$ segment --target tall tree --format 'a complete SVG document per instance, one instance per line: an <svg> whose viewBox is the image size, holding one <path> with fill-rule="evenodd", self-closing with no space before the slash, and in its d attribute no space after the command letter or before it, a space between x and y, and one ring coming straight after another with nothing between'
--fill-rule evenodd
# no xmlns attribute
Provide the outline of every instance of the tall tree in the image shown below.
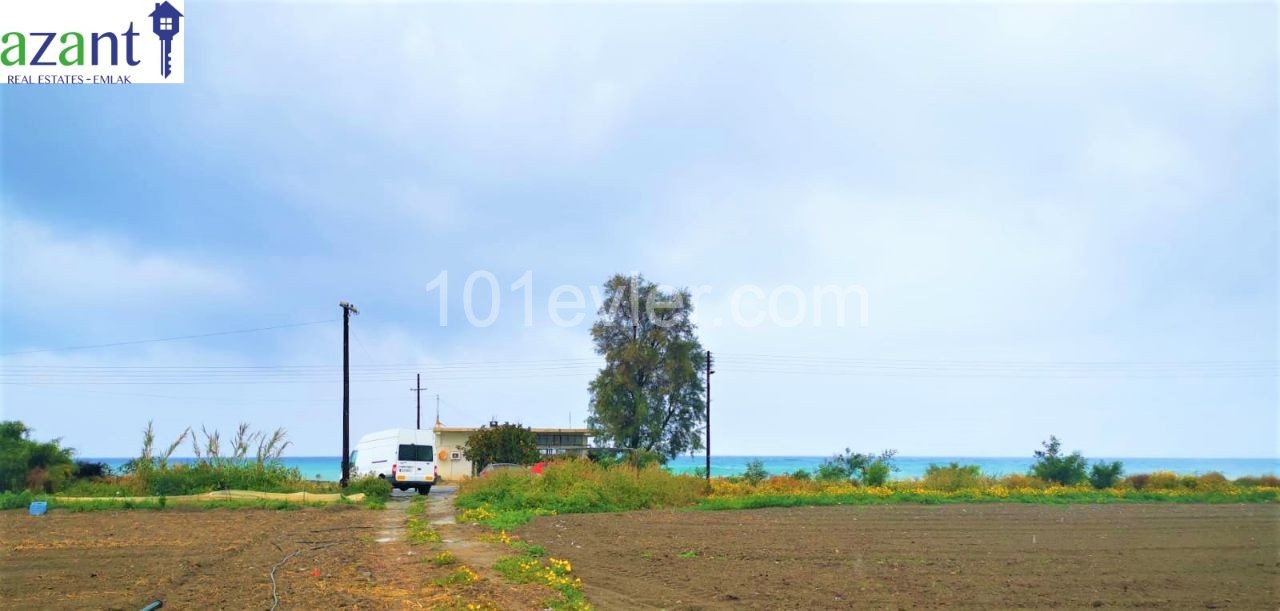
<svg viewBox="0 0 1280 611"><path fill-rule="evenodd" d="M615 275L604 284L604 299L591 332L596 352L604 357L606 363L590 386L591 410L588 423L598 444L657 452L665 459L703 447L700 434L705 421L705 400L701 374L705 367L702 347L698 341L690 317L692 310L691 296L686 289L664 291L641 276Z"/></svg>

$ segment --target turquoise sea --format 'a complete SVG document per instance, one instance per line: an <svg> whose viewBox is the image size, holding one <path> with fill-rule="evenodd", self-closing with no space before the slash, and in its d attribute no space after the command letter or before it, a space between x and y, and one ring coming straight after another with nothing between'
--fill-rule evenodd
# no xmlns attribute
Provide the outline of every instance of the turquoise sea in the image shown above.
<svg viewBox="0 0 1280 611"><path fill-rule="evenodd" d="M1199 474L1216 471L1230 478L1248 475L1275 475L1280 472L1280 458L1098 458L1090 460L1123 461L1126 473L1141 473L1157 471L1171 471L1181 474ZM913 478L922 476L929 464L946 464L952 462L979 465L985 474L998 475L1027 472L1033 461L1032 457L957 457L953 456L921 457L900 456L895 458L895 464L899 469L895 478ZM712 475L727 476L743 473L749 461L760 460L770 474L782 474L804 469L813 472L825 457L819 456L712 456ZM298 468L306 478L335 482L341 476L339 457L285 457L281 460L286 466ZM688 473L704 466L706 460L701 456L681 456L668 463L668 468L677 473ZM104 462L116 470L129 459L125 458L87 458L83 460ZM189 462L195 459L174 457L170 462Z"/></svg>

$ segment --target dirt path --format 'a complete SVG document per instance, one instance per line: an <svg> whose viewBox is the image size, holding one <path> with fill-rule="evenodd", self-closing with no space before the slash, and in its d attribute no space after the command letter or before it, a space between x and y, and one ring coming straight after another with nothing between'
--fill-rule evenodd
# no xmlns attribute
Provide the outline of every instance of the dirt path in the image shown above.
<svg viewBox="0 0 1280 611"><path fill-rule="evenodd" d="M458 524L455 519L456 512L453 503L456 493L456 486L435 487L428 497L425 514L431 524L441 536L440 549L453 553L461 562L492 579L502 579L491 568L499 558L511 554L510 550L499 544L484 540L485 536L493 534L482 527L472 524Z"/></svg>
<svg viewBox="0 0 1280 611"><path fill-rule="evenodd" d="M1050 607L1280 608L1280 507L1273 505L1069 505L974 504L934 506L900 505L719 511L664 511L540 517L518 532L528 541L544 545L551 555L570 559L586 584L585 593L599 608L861 608L958 606L972 608Z"/></svg>

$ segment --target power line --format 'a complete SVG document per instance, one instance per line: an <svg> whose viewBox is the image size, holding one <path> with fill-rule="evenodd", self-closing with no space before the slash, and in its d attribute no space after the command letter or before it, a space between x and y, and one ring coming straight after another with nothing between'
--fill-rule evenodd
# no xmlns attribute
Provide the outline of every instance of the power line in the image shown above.
<svg viewBox="0 0 1280 611"><path fill-rule="evenodd" d="M1201 360L1179 361L1062 361L1028 360L935 360L825 356L779 355L751 353L721 353L721 358L750 360L800 361L860 363L910 364L996 365L1015 366L1194 366L1269 365L1274 366L1279 362L1275 360Z"/></svg>
<svg viewBox="0 0 1280 611"><path fill-rule="evenodd" d="M161 338L125 341L100 344L84 345L1 353L0 356L10 356L41 353L81 350L142 344L175 341L257 332L313 325L335 322L337 319L326 320L287 324L265 327L225 331Z"/></svg>
<svg viewBox="0 0 1280 611"><path fill-rule="evenodd" d="M375 369L416 371L422 369L437 369L483 367L518 367L528 365L547 367L565 366L577 364L581 365L600 362L599 358L574 358L562 359L491 361L464 361L432 363L419 363L372 365L351 365L352 370L370 370ZM207 369L246 370L280 369L299 370L317 370L330 371L340 369L340 366L330 365L165 365L111 365L14 364L3 366L10 369L29 368L96 369L122 370L126 369L149 370L192 369L203 370Z"/></svg>

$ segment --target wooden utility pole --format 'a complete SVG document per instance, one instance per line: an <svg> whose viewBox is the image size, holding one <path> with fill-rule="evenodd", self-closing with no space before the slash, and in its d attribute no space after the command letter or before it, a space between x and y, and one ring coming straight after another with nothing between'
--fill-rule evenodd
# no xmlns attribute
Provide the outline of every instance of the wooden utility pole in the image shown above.
<svg viewBox="0 0 1280 611"><path fill-rule="evenodd" d="M343 433L342 446L342 474L339 486L345 487L349 483L350 469L350 449L349 445L350 429L349 356L349 323L350 315L359 313L353 304L344 301L339 304L343 311L343 399L342 422Z"/></svg>
<svg viewBox="0 0 1280 611"><path fill-rule="evenodd" d="M416 428L421 430L421 391L428 389L421 387L421 375L420 372L417 376L417 383L415 388L409 389L416 392L417 396L417 409Z"/></svg>
<svg viewBox="0 0 1280 611"><path fill-rule="evenodd" d="M706 383L706 436L705 445L706 455L705 472L707 486L710 487L711 467L711 376L714 372L712 368L713 360L711 350L706 351L706 364L705 369Z"/></svg>

